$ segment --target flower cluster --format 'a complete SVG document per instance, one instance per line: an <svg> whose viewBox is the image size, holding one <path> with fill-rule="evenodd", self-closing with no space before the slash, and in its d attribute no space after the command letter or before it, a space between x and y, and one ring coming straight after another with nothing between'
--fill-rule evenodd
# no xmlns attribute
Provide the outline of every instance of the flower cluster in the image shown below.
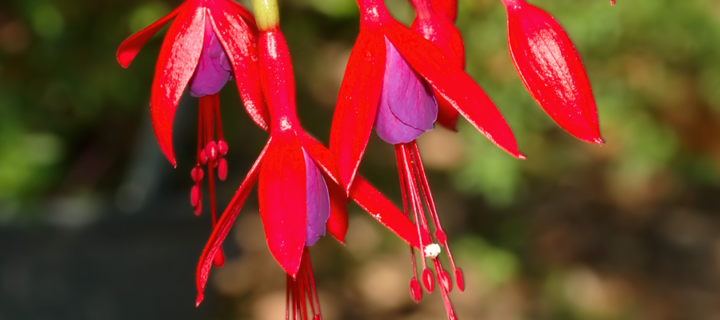
<svg viewBox="0 0 720 320"><path fill-rule="evenodd" d="M199 305L212 264L222 266L224 259L220 248L252 188L257 184L261 218L269 251L287 276L287 319L322 319L308 249L327 233L342 243L348 226L346 204L351 200L410 245L410 259L414 275L409 284L411 298L419 303L424 291L432 292L438 282L449 320L457 318L448 294L455 288L463 292L465 286L461 269L454 262L447 236L442 227L415 139L438 124L454 131L460 114L496 145L515 157L524 160L509 126L488 96L465 72L463 39L454 24L457 14L457 0L410 0L417 14L410 28L395 21L380 0L357 0L360 16L360 31L345 71L332 125L329 149L305 132L296 115L294 77L288 49L280 28L278 7L275 0L253 0L254 14L232 0L186 0L176 10L126 40L118 49L117 60L126 68L141 48L161 28L172 20L160 51L151 92L151 113L153 126L160 148L172 165L177 165L172 146L172 123L178 102L186 89L199 100L197 154L192 172L191 204L196 214L201 214L202 182L207 176L213 231L200 259L196 277ZM580 57L562 27L546 12L521 0L502 0L508 14L508 45L513 62L527 90L552 119L571 134L584 141L602 144L593 94ZM220 180L226 180L228 146L223 137L218 92L233 79L248 114L260 128L269 133L268 142L223 213L218 216L215 199L215 173ZM394 147L403 199L402 212L357 173L373 127L380 138ZM442 253L448 258L449 270L440 262Z"/></svg>

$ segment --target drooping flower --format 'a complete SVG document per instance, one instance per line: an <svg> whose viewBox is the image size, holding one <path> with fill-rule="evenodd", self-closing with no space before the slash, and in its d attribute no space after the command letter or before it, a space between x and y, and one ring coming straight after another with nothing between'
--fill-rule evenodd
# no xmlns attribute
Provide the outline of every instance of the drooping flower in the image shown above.
<svg viewBox="0 0 720 320"><path fill-rule="evenodd" d="M176 166L172 143L172 125L176 108L183 93L188 85L191 96L199 98L198 119L198 135L196 164L190 173L195 185L191 188L191 203L197 216L201 213L201 182L205 176L202 166L206 166L208 173L211 212L213 227L217 221L216 213L214 173L216 169L219 180L225 180L227 173L227 163L224 157L228 151L228 146L223 137L220 114L218 93L230 79L235 78L246 109L259 126L267 128L265 107L260 86L257 82L258 72L256 63L257 57L255 46L257 29L252 14L240 5L230 0L187 0L172 12L146 28L125 40L118 49L117 58L122 67L128 67L140 49L156 32L173 19L161 47L151 91L151 114L153 126L160 148L172 165ZM223 265L222 254L217 254L216 265Z"/></svg>
<svg viewBox="0 0 720 320"><path fill-rule="evenodd" d="M429 1L431 0L410 0L416 12L416 17L411 26L412 30L431 42L447 56L455 66L461 70L465 70L465 58L464 47L461 35L457 29L453 24L454 14L451 20L447 15L456 11L457 1L455 0ZM457 125L458 113L451 103L437 93L435 95L439 105L439 109L437 122L448 129L456 130Z"/></svg>
<svg viewBox="0 0 720 320"><path fill-rule="evenodd" d="M256 15L261 32L258 43L259 51L260 79L269 110L270 137L268 142L222 216L203 252L198 265L197 274L198 304L202 301L204 289L213 260L254 184L258 183L260 211L267 243L271 254L287 274L288 319L319 319L320 312L310 264L308 248L327 232L342 243L347 229L346 195L341 186L334 157L327 148L312 138L301 128L295 112L295 96L291 62L284 38L277 25L277 9L272 0L255 2ZM379 221L411 245L420 248L415 225L369 184L359 177L348 196Z"/></svg>
<svg viewBox="0 0 720 320"><path fill-rule="evenodd" d="M360 33L351 54L341 87L331 130L330 149L336 156L342 183L348 193L355 178L360 161L366 147L377 114L385 71L387 43L397 50L410 67L430 88L447 101L474 126L491 141L515 157L524 158L519 152L512 132L501 115L492 102L465 72L456 67L452 60L430 42L399 23L392 18L381 0L358 0L361 12Z"/></svg>
<svg viewBox="0 0 720 320"><path fill-rule="evenodd" d="M491 101L454 60L446 55L429 41L393 20L385 8L382 0L357 0L361 13L360 33L350 58L341 89L331 131L331 148L338 160L340 176L346 191L353 185L358 165L373 126L381 139L394 145L406 216L411 216L417 229L421 258L421 275L418 276L414 249L410 250L414 276L410 281L410 294L417 303L422 297L421 282L426 291L432 292L437 278L446 308L448 319L457 319L448 295L454 286L451 276L442 266L439 257L444 248L455 278L455 282L459 290L465 290L462 272L454 263L446 235L441 225L415 140L423 133L432 129L438 114L438 102L435 95L446 101L492 141L515 157L524 158L518 151L513 134ZM434 14L427 1L412 1L422 8L418 15ZM448 23L443 17L436 16Z"/></svg>
<svg viewBox="0 0 720 320"><path fill-rule="evenodd" d="M577 138L584 141L599 144L603 143L599 130L597 110L590 84L580 57L569 37L557 21L546 12L521 0L502 0L506 7L508 18L508 42L510 54L517 70L525 86L536 101L557 124Z"/></svg>

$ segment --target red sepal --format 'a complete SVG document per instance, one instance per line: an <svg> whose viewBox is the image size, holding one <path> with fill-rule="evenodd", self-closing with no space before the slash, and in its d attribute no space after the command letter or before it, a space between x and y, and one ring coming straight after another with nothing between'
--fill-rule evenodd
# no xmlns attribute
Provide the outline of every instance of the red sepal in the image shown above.
<svg viewBox="0 0 720 320"><path fill-rule="evenodd" d="M300 130L298 136L304 149L313 159L317 167L323 172L330 195L331 207L331 213L327 225L327 230L335 239L344 244L345 235L348 227L347 206L348 199L346 194L343 190L339 183L335 160L331 152L324 146L304 131Z"/></svg>
<svg viewBox="0 0 720 320"><path fill-rule="evenodd" d="M199 261L196 273L196 284L198 292L196 303L197 306L202 302L204 290L213 261L215 255L219 252L222 242L224 241L233 225L235 220L252 188L258 180L261 164L262 163L269 145L272 141L272 137L268 142L237 191L219 220L210 237L206 244Z"/></svg>
<svg viewBox="0 0 720 320"><path fill-rule="evenodd" d="M361 27L360 33L350 56L341 87L331 129L330 148L337 160L340 180L346 193L348 193L355 177L373 127L382 88L385 59L385 44L383 36L378 30Z"/></svg>
<svg viewBox="0 0 720 320"><path fill-rule="evenodd" d="M350 196L359 206L384 226L412 246L422 251L425 248L420 248L420 242L418 238L417 229L415 225L388 200L365 180L359 175L355 180L352 187ZM424 230L423 239L430 239L429 235Z"/></svg>
<svg viewBox="0 0 720 320"><path fill-rule="evenodd" d="M451 59L446 56L430 42L392 19L388 19L384 26L386 36L393 44L410 65L417 72L430 84L433 89L445 99L474 126L491 141L510 154L521 159L525 158L519 151L513 134L503 117L492 102L478 85L463 71L455 67Z"/></svg>
<svg viewBox="0 0 720 320"><path fill-rule="evenodd" d="M301 145L292 130L273 130L272 136L273 140L269 145L266 158L261 168L259 183L259 205L265 233L266 241L273 256L286 273L295 276L299 269L305 244L307 199L306 194L306 178L304 157Z"/></svg>
<svg viewBox="0 0 720 320"><path fill-rule="evenodd" d="M351 189L350 198L388 229L398 235L401 239L414 246L419 248L419 242L415 225L384 196L367 182L361 176L357 176ZM329 179L337 181L337 173L333 169L336 165L331 153L321 144L307 134L300 134L299 136L305 149L311 156ZM333 188L328 180L328 185L333 205L339 205L339 195L333 195ZM332 230L329 226L327 230ZM334 219L331 213L331 219Z"/></svg>
<svg viewBox="0 0 720 320"><path fill-rule="evenodd" d="M542 10L523 1L508 1L507 9L508 15L508 41L510 53L516 68L525 86L536 101L557 124L577 138L587 142L601 144L603 143L599 130L597 110L590 84L580 57L566 33L554 18Z"/></svg>
<svg viewBox="0 0 720 320"><path fill-rule="evenodd" d="M304 148L315 161L317 165L329 179L331 179L333 184L341 186L335 158L331 152L322 144L305 132L299 132L298 136Z"/></svg>
<svg viewBox="0 0 720 320"><path fill-rule="evenodd" d="M333 182L327 175L325 178L330 197L331 211L330 216L326 224L327 232L331 235L338 241L343 244L345 243L345 237L347 232L348 226L347 204L348 202L346 194L341 187Z"/></svg>
<svg viewBox="0 0 720 320"><path fill-rule="evenodd" d="M465 58L464 45L460 34L456 27L445 18L436 13L432 12L429 16L425 17L418 16L413 22L411 26L412 30L431 42L447 56L457 68L461 70L465 70ZM444 127L457 132L457 121L459 113L453 106L436 91L434 91L438 104L439 109L437 122Z"/></svg>
<svg viewBox="0 0 720 320"><path fill-rule="evenodd" d="M232 65L237 87L246 110L256 124L265 130L269 130L269 116L259 79L257 43L257 31L254 18L244 7L232 1L217 1L217 10L211 10L215 33L222 44Z"/></svg>
<svg viewBox="0 0 720 320"><path fill-rule="evenodd" d="M118 61L123 68L127 68L131 63L136 55L148 40L178 14L185 6L185 2L184 2L174 10L149 26L127 38L119 47L117 51L116 57Z"/></svg>
<svg viewBox="0 0 720 320"><path fill-rule="evenodd" d="M442 14L446 18L450 21L454 22L457 17L457 10L458 0L432 0L432 6L435 11Z"/></svg>
<svg viewBox="0 0 720 320"><path fill-rule="evenodd" d="M203 44L205 20L205 7L189 7L190 10L182 10L171 25L164 40L156 66L151 95L151 115L153 127L159 144L162 151L169 161L176 167L176 162L173 151L172 142L172 127L175 111L182 95L198 64Z"/></svg>

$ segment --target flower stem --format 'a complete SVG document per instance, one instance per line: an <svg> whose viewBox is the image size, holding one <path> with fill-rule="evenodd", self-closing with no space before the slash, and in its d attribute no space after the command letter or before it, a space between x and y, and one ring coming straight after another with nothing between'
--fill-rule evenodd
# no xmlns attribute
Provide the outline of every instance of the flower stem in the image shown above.
<svg viewBox="0 0 720 320"><path fill-rule="evenodd" d="M428 0L411 0L412 5L414 8L418 17L422 19L425 19L430 17L433 11L432 5L430 1Z"/></svg>
<svg viewBox="0 0 720 320"><path fill-rule="evenodd" d="M252 0L253 7L257 25L261 31L269 30L278 26L279 24L279 14L278 5L276 0Z"/></svg>

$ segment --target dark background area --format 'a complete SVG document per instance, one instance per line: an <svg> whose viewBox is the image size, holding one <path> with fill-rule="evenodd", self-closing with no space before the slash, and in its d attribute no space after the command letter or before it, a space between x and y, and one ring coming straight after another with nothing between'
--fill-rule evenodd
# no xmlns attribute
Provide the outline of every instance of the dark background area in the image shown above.
<svg viewBox="0 0 720 320"><path fill-rule="evenodd" d="M605 146L594 146L577 141L553 124L525 91L507 54L505 12L499 0L461 0L458 26L466 42L468 71L494 100L515 133L526 161L513 160L461 119L459 135L437 128L418 141L454 255L466 275L466 293L452 293L460 319L512 320L517 319L646 319L651 320L720 319L720 90L720 3L713 0L620 0L613 8L604 0L530 0L551 13L564 25L584 60L596 96ZM174 170L162 156L152 134L148 109L150 85L163 31L146 45L127 71L115 62L115 51L123 39L170 11L179 1L8 0L0 3L0 319L21 319L284 319L284 275L267 252L253 194L224 245L228 260L225 267L213 270L204 303L195 309L194 267L211 229L208 215L194 217L189 201L195 141L197 102L188 96L181 102L173 129L179 164ZM418 306L411 301L406 287L411 276L406 246L359 209L353 206L346 247L324 238L311 252L325 319L445 319L439 294L427 295ZM282 25L295 66L299 114L305 127L325 142L345 64L358 30L358 14L353 0L281 0ZM223 128L230 147L228 180L219 184L218 201L224 207L266 141L267 134L255 127L240 105L234 84L222 91ZM400 198L392 149L373 137L360 172L397 203ZM385 1L397 19L409 25L414 15L406 0Z"/></svg>

